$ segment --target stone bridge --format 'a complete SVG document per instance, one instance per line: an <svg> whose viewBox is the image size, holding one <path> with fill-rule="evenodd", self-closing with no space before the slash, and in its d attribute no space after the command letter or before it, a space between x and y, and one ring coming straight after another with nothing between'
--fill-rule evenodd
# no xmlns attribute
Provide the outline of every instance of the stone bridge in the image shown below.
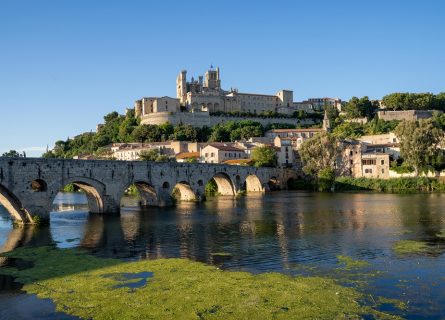
<svg viewBox="0 0 445 320"><path fill-rule="evenodd" d="M0 158L0 202L12 216L17 223L33 223L37 217L45 220L49 218L54 199L59 191L69 184L73 184L83 190L87 196L90 213L116 213L120 211L120 200L129 186L134 184L140 192L142 206L165 206L174 204L173 193L178 200L195 201L203 200L205 196L205 186L211 179L215 181L221 195L234 196L242 192L264 192L273 189L286 189L288 180L295 177L295 173L289 169L271 168L259 168L244 166L234 166L214 164L162 163L139 161L135 162L99 160L75 160L31 158Z"/></svg>

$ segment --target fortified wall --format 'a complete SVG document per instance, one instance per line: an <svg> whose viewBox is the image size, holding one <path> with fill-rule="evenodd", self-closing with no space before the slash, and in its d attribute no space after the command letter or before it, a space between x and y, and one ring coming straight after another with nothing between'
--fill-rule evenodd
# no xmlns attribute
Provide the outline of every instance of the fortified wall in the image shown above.
<svg viewBox="0 0 445 320"><path fill-rule="evenodd" d="M215 116L211 115L207 112L180 112L176 113L166 112L158 112L156 113L148 114L141 117L141 124L161 125L167 122L171 123L172 125L189 124L195 127L202 127L206 126L209 127L230 121L237 121L250 120L258 122L265 126L269 124L275 124L312 125L317 123L310 119L304 119L300 120L293 118L274 118L252 117L230 116Z"/></svg>
<svg viewBox="0 0 445 320"><path fill-rule="evenodd" d="M388 111L384 110L386 111L378 111L377 114L379 119L386 121L398 120L399 121L409 121L423 119L427 119L432 117L434 112L440 112L441 114L441 111L428 110L414 110L392 111Z"/></svg>

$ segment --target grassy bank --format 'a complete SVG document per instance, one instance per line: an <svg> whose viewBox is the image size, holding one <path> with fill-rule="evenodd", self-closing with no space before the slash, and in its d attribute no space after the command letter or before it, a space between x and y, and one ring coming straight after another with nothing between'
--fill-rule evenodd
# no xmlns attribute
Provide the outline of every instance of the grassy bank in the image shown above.
<svg viewBox="0 0 445 320"><path fill-rule="evenodd" d="M23 288L26 292L36 294L41 298L50 298L56 303L57 310L86 319L336 319L357 319L367 315L372 318L385 319L393 319L394 317L359 303L365 296L353 288L339 285L336 281L322 277L289 276L277 273L267 273L255 275L245 272L223 271L215 267L185 259L163 259L126 262L115 259L96 258L76 249L55 249L48 247L22 248L3 255L33 262L33 266L26 269L0 268L0 273L16 276L17 280L25 284Z"/></svg>
<svg viewBox="0 0 445 320"><path fill-rule="evenodd" d="M402 192L424 192L445 191L445 183L437 179L433 178L420 177L406 178L380 179L358 178L341 177L336 179L335 184L335 191L372 191L391 192L395 193Z"/></svg>

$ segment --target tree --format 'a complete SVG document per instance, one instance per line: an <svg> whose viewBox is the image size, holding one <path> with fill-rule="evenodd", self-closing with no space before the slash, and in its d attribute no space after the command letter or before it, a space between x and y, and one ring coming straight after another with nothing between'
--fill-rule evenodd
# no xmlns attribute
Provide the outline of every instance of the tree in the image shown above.
<svg viewBox="0 0 445 320"><path fill-rule="evenodd" d="M160 153L159 149L148 149L150 150L145 150L140 153L140 156L141 160L150 161L155 161L159 158L160 154Z"/></svg>
<svg viewBox="0 0 445 320"><path fill-rule="evenodd" d="M344 108L348 118L355 118L366 117L369 119L373 118L378 107L378 103L370 101L368 97L366 96L361 98L353 97L347 102Z"/></svg>
<svg viewBox="0 0 445 320"><path fill-rule="evenodd" d="M175 161L175 159L173 158L171 158L166 155L161 154L159 149L148 149L150 150L145 150L141 152L140 156L141 160L150 161L160 162Z"/></svg>
<svg viewBox="0 0 445 320"><path fill-rule="evenodd" d="M430 157L437 156L437 147L443 136L443 130L435 126L432 120L422 119L418 121L403 121L397 126L395 132L400 141L400 149L401 155L407 164L413 167L416 175L417 176L422 169L428 164Z"/></svg>
<svg viewBox="0 0 445 320"><path fill-rule="evenodd" d="M11 150L2 154L2 157L20 157L20 154L15 150Z"/></svg>
<svg viewBox="0 0 445 320"><path fill-rule="evenodd" d="M317 179L318 179L319 173L326 169L330 169L335 173L337 168L336 163L341 153L341 150L338 138L331 134L324 132L322 132L303 142L299 151L299 154L303 164L303 171L307 174Z"/></svg>
<svg viewBox="0 0 445 320"><path fill-rule="evenodd" d="M251 154L251 158L254 162L254 166L259 167L275 167L277 164L277 156L275 151L272 147L266 146L261 146L253 149Z"/></svg>
<svg viewBox="0 0 445 320"><path fill-rule="evenodd" d="M333 131L333 135L338 138L340 139L351 138L357 138L361 137L364 133L364 127L363 125L359 123L349 122L343 122L342 124L337 126Z"/></svg>

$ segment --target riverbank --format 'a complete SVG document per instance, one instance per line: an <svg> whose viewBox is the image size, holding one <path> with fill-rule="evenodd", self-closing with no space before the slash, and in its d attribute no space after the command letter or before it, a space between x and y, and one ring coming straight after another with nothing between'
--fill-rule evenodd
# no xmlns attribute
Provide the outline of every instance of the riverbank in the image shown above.
<svg viewBox="0 0 445 320"><path fill-rule="evenodd" d="M445 192L445 182L436 178L420 177L409 177L385 179L357 178L344 177L338 177L333 184L331 181L332 187L330 189L336 192L365 191L373 191L393 193L422 192ZM295 180L289 186L289 190L295 190L316 191L320 190L319 186L313 182L308 180Z"/></svg>
<svg viewBox="0 0 445 320"><path fill-rule="evenodd" d="M410 177L386 179L353 178L341 177L335 180L334 191L375 191L393 193L418 192L441 192L445 191L445 183L439 179L423 177Z"/></svg>

